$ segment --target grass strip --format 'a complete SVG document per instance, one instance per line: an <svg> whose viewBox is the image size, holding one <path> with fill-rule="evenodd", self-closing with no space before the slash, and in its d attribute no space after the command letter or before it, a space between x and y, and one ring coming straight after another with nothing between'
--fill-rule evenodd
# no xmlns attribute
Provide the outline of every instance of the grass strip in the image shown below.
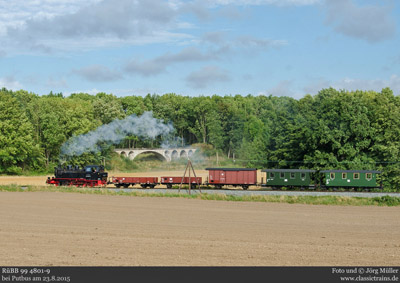
<svg viewBox="0 0 400 283"><path fill-rule="evenodd" d="M167 197L193 199L207 200L226 201L266 202L279 203L300 204L323 205L363 206L400 206L400 197L385 196L369 198L365 197L328 196L302 196L280 195L250 195L241 196L227 195L223 193L213 194L208 194L206 193L189 195L185 192L180 193L170 192L163 193L159 192L145 192L133 190L127 192L114 189L107 189L99 188L95 189L91 188L65 187L41 186L34 186L0 185L0 192L53 192L72 193L91 194L102 195L123 196L146 197Z"/></svg>

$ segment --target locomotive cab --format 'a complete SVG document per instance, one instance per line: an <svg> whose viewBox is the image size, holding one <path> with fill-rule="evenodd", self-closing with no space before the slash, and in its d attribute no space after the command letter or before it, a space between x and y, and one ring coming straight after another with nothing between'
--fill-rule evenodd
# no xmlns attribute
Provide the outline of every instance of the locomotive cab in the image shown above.
<svg viewBox="0 0 400 283"><path fill-rule="evenodd" d="M86 179L97 180L107 180L108 175L105 171L104 173L104 168L103 166L95 165L87 165L89 166L85 166L84 170Z"/></svg>
<svg viewBox="0 0 400 283"><path fill-rule="evenodd" d="M86 165L84 169L86 173L90 173L99 172L101 171L100 166L94 165L88 165L87 167ZM105 169L101 170L104 171L104 170Z"/></svg>

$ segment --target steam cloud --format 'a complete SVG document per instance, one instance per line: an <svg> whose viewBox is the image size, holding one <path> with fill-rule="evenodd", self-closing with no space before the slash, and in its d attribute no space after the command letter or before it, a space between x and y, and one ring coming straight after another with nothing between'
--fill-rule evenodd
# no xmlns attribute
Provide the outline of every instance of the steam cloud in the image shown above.
<svg viewBox="0 0 400 283"><path fill-rule="evenodd" d="M153 139L161 135L167 135L174 130L173 126L170 124L166 124L161 120L154 118L152 112L145 112L140 116L132 115L122 120L115 120L111 123L100 126L95 130L85 134L70 138L70 139L61 146L61 156L78 156L86 152L97 152L101 150L100 146L97 144L100 142L105 142L108 144L118 144L128 135L135 135L141 137Z"/></svg>

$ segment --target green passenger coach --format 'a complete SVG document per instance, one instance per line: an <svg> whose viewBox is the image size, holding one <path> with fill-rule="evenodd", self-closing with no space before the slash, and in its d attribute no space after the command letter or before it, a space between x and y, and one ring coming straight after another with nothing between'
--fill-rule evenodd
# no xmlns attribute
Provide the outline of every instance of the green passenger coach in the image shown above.
<svg viewBox="0 0 400 283"><path fill-rule="evenodd" d="M260 172L266 172L266 183L262 185L269 187L273 187L271 188L276 189L283 187L287 187L291 188L295 187L306 188L311 188L311 189L315 188L315 179L314 175L316 171L315 170L301 169L264 169Z"/></svg>
<svg viewBox="0 0 400 283"><path fill-rule="evenodd" d="M321 185L327 188L335 188L339 187L350 188L348 187L357 188L382 188L382 185L377 185L376 175L381 173L380 171L370 170L323 170L319 173L323 174L322 179Z"/></svg>

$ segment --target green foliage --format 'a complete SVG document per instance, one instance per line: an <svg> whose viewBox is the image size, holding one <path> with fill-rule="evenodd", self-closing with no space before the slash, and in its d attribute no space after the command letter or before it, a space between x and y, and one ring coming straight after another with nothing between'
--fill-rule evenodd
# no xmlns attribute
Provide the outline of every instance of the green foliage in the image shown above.
<svg viewBox="0 0 400 283"><path fill-rule="evenodd" d="M400 204L400 199L399 197L383 196L381 197L377 197L373 198L373 201L379 205L394 206L399 206Z"/></svg>
<svg viewBox="0 0 400 283"><path fill-rule="evenodd" d="M35 167L39 165L40 161L40 148L34 143L32 138L33 134L33 128L17 99L12 96L12 93L3 89L0 92L0 173L15 174L20 174L26 166L30 166Z"/></svg>
<svg viewBox="0 0 400 283"><path fill-rule="evenodd" d="M46 165L48 166L50 162L57 161L60 153L60 149L63 143L67 141L70 137L86 133L100 125L100 123L94 119L94 113L90 103L79 98L73 99L68 98L68 99L57 97L43 97L32 102L31 114L30 115L34 117L34 127L37 131L36 135L39 143L44 152L46 160Z"/></svg>
<svg viewBox="0 0 400 283"><path fill-rule="evenodd" d="M171 137L152 140L130 136L114 147L158 147L167 142L177 145L201 144L205 158L215 158L218 152L222 163L261 168L357 169L376 169L384 172L380 178L386 188L400 190L400 98L387 88L380 92L368 91L350 91L332 89L323 89L313 96L308 94L298 100L289 97L257 96L210 96L190 97L171 93L163 95L149 94L144 97L135 96L117 97L111 94L101 93L94 95L76 93L66 97L59 93L41 96L21 90L13 92L3 88L1 92L0 111L0 173L19 174L25 171L47 171L60 162L70 162L80 166L88 163L113 162L112 148L104 143L102 152L97 154L87 154L67 160L59 160L61 145L71 137L86 133L114 120L134 114L139 115L146 111L153 111L154 116L172 124L176 130ZM135 165L116 164L110 167L127 169Z"/></svg>
<svg viewBox="0 0 400 283"><path fill-rule="evenodd" d="M122 111L122 106L121 101L111 94L98 93L95 99L92 104L94 115L95 118L99 120L102 124L107 124L111 122L116 119L120 119L126 116L123 110Z"/></svg>
<svg viewBox="0 0 400 283"><path fill-rule="evenodd" d="M148 110L144 103L143 98L139 96L138 97L134 96L127 96L120 99L122 108L124 112L125 112L127 116L134 114L136 115L140 115L144 112Z"/></svg>
<svg viewBox="0 0 400 283"><path fill-rule="evenodd" d="M127 172L132 171L138 168L138 167L135 162L127 158L114 153L112 155L111 153L111 157L106 163L106 168L104 169L116 172Z"/></svg>

